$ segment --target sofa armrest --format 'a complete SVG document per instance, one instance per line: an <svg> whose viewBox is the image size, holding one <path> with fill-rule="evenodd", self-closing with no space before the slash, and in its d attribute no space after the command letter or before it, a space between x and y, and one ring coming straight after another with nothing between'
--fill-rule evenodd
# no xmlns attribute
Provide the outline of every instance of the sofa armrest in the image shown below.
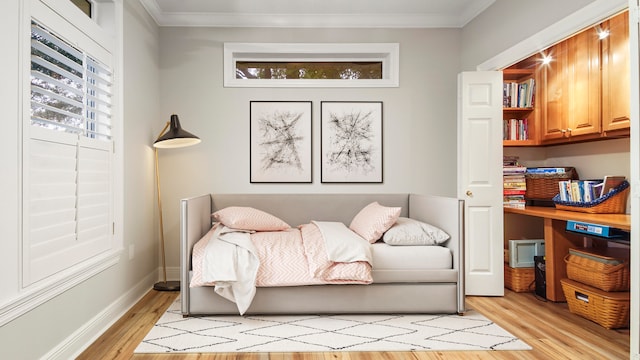
<svg viewBox="0 0 640 360"><path fill-rule="evenodd" d="M443 245L451 250L453 259L453 268L458 270L458 295L459 313L464 313L465 279L464 229L464 200L451 197L446 197L430 195L424 195L410 194L409 201L409 216L414 219L428 223L438 227L445 231L450 235L450 239Z"/></svg>
<svg viewBox="0 0 640 360"><path fill-rule="evenodd" d="M191 252L194 244L206 234L212 225L211 215L212 201L210 193L196 197L181 200L180 205L180 264L181 298L181 309L183 314L189 314L189 293L188 289L190 281L189 272L191 268Z"/></svg>

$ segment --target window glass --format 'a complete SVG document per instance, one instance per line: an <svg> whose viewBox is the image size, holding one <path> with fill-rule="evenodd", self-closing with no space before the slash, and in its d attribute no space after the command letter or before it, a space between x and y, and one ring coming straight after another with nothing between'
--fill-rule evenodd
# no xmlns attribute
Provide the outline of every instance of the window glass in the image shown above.
<svg viewBox="0 0 640 360"><path fill-rule="evenodd" d="M112 75L111 70L37 24L32 22L31 39L31 119L32 125L65 132L78 133L90 138L111 140L111 99Z"/></svg>
<svg viewBox="0 0 640 360"><path fill-rule="evenodd" d="M273 62L266 62L236 61L236 79L343 79L347 80L362 79L382 79L382 72L383 66L382 61L372 62Z"/></svg>
<svg viewBox="0 0 640 360"><path fill-rule="evenodd" d="M71 2L75 5L83 12L89 17L92 17L91 10L92 12L92 4L90 1L86 0L71 0Z"/></svg>

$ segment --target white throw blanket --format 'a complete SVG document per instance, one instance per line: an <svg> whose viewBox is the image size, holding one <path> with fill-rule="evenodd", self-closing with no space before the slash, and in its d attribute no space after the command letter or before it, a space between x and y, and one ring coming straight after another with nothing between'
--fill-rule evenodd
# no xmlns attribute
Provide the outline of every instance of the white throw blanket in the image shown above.
<svg viewBox="0 0 640 360"><path fill-rule="evenodd" d="M318 228L322 234L327 251L329 260L336 262L346 262L365 261L372 265L372 256L370 243L347 227L344 223L338 222L312 221Z"/></svg>
<svg viewBox="0 0 640 360"><path fill-rule="evenodd" d="M220 225L219 230L215 232L208 242L202 264L203 268L203 280L207 282L215 282L214 292L231 301L235 302L241 315L245 313L251 304L256 291L255 280L259 265L259 261L249 233L231 229Z"/></svg>

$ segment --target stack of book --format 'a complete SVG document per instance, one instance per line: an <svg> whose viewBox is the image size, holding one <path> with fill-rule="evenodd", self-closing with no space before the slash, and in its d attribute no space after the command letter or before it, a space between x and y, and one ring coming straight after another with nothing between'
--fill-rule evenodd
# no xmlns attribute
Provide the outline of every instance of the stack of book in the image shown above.
<svg viewBox="0 0 640 360"><path fill-rule="evenodd" d="M526 184L525 175L527 168L518 163L518 157L503 156L503 207L525 209L525 202Z"/></svg>
<svg viewBox="0 0 640 360"><path fill-rule="evenodd" d="M591 202L605 195L618 186L625 180L625 176L605 176L603 180L571 180L561 181L558 183L559 189L560 201L567 202Z"/></svg>

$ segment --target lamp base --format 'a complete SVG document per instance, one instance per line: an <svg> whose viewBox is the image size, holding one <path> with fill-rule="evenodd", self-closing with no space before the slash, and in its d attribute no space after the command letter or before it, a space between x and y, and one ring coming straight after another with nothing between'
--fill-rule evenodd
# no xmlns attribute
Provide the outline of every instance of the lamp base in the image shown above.
<svg viewBox="0 0 640 360"><path fill-rule="evenodd" d="M162 282L155 283L153 287L154 290L163 291L179 291L180 289L180 281L160 281Z"/></svg>

